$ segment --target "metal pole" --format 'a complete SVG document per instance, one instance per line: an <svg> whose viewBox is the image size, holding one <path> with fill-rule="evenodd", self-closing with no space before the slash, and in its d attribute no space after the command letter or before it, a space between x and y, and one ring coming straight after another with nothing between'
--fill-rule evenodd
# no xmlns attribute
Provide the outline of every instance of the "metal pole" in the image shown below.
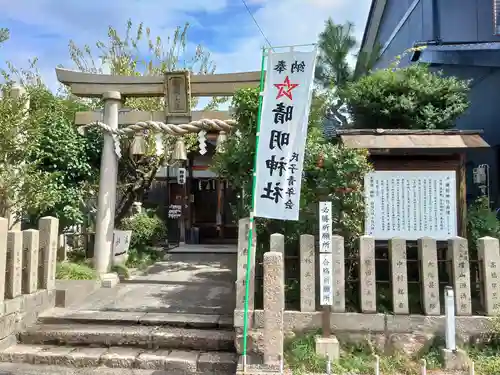
<svg viewBox="0 0 500 375"><path fill-rule="evenodd" d="M470 362L469 371L469 375L475 375L475 366L473 361Z"/></svg>
<svg viewBox="0 0 500 375"><path fill-rule="evenodd" d="M451 286L445 286L445 322L446 326L445 327L446 349L453 351L457 350L456 349L456 338L455 315L455 309L454 292Z"/></svg>
<svg viewBox="0 0 500 375"><path fill-rule="evenodd" d="M421 375L426 375L426 369L427 363L425 359L422 359Z"/></svg>
<svg viewBox="0 0 500 375"><path fill-rule="evenodd" d="M326 371L327 375L331 375L331 360L329 355L327 355Z"/></svg>
<svg viewBox="0 0 500 375"><path fill-rule="evenodd" d="M96 233L94 247L94 266L101 275L108 272L111 259L116 201L117 176L118 168L118 160L115 150L114 140L111 134L105 133L101 159L97 214L96 223ZM104 117L103 122L111 128L118 129L118 115L121 102L121 94L116 91L110 91L103 94L104 106Z"/></svg>
<svg viewBox="0 0 500 375"><path fill-rule="evenodd" d="M375 364L375 375L380 375L380 357L378 355L374 355L376 361Z"/></svg>

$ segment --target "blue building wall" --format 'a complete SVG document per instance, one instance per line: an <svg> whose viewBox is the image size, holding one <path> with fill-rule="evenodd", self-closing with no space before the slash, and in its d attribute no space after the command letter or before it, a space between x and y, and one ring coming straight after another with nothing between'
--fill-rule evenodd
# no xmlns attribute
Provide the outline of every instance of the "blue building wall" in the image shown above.
<svg viewBox="0 0 500 375"><path fill-rule="evenodd" d="M378 32L377 39L379 44L384 45L388 42L392 34L409 9L413 8L410 15L391 41L388 47L382 55L377 67L385 67L399 55L412 46L416 41L427 41L439 38L444 42L487 42L500 41L500 36L494 35L493 8L492 4L493 0L387 0L384 12Z"/></svg>
<svg viewBox="0 0 500 375"><path fill-rule="evenodd" d="M400 56L417 42L429 41L438 39L446 43L500 42L500 37L494 34L493 0L387 0L377 35L377 43L383 46L390 40L374 68L384 68L394 61L396 56ZM500 105L498 100L500 89L500 68L478 67L470 65L440 65L432 68L442 70L445 75L452 75L462 79L471 80L470 101L470 109L455 123L458 129L480 129L484 131L483 137L493 148L486 150L472 150L467 153L468 167L468 195L470 200L478 193L472 183L472 169L481 163L490 165L492 197L500 207L500 199L498 199L498 158L500 142ZM409 9L413 9L395 35L393 34ZM409 56L403 56L400 61L400 67L409 64Z"/></svg>

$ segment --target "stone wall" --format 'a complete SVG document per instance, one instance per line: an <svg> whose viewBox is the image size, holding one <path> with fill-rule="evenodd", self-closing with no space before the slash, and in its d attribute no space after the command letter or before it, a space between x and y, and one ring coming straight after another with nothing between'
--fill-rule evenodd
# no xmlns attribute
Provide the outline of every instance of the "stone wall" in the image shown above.
<svg viewBox="0 0 500 375"><path fill-rule="evenodd" d="M359 241L359 260L357 265L359 271L360 313L346 312L345 287L345 266L344 239L335 235L332 241L333 263L329 266L333 275L332 291L333 297L330 320L333 333L348 338L358 339L360 335L382 335L386 343L393 340L394 335L407 335L430 337L444 333L444 318L441 314L437 248L436 241L430 238L423 238L418 241L419 260L422 315L409 314L409 303L406 240L398 238L389 241L389 257L393 315L377 314L377 293L375 271L375 239L369 236L362 236ZM300 311L284 311L284 235L272 234L270 251L264 254L263 292L264 310L254 310L253 297L249 304L249 351L261 354L271 361L279 356L279 334L286 336L299 331L307 331L322 328L322 313L316 305L316 290L315 243L313 235L302 235L300 239ZM450 283L455 292L455 304L457 319L457 333L464 339L489 331L491 317L500 314L500 255L499 240L489 237L481 238L478 243L479 286L484 316L472 316L470 261L467 240L458 236L448 241L447 252ZM246 265L248 261L247 245L249 224L248 219L241 219L240 223L238 261L238 272L236 289L237 299L234 324L237 335L236 345L240 354L243 328ZM255 240L251 256L250 291L255 290Z"/></svg>
<svg viewBox="0 0 500 375"><path fill-rule="evenodd" d="M8 220L0 217L0 274L4 278L4 282L0 283L0 348L10 346L15 340L15 333L36 322L39 313L55 306L55 281L58 233L58 219L51 217L45 217L40 220L38 230L33 229L22 231L8 231Z"/></svg>

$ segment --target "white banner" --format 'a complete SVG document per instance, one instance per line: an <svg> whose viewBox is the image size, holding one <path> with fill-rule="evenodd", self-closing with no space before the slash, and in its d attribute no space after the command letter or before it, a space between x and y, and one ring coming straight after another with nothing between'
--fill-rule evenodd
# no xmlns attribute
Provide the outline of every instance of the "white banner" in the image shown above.
<svg viewBox="0 0 500 375"><path fill-rule="evenodd" d="M317 51L301 52L270 53L268 59L261 117L259 140L257 154L254 214L257 217L286 220L298 220L299 216L301 184L306 137Z"/></svg>
<svg viewBox="0 0 500 375"><path fill-rule="evenodd" d="M365 234L373 237L377 240L388 240L396 236L408 240L416 240L423 237L431 237L437 240L446 240L457 235L457 210L456 171L376 171L368 173L365 177L365 199L366 205Z"/></svg>
<svg viewBox="0 0 500 375"><path fill-rule="evenodd" d="M327 202L319 202L319 251L322 253L331 253L332 251L332 205L329 201Z"/></svg>

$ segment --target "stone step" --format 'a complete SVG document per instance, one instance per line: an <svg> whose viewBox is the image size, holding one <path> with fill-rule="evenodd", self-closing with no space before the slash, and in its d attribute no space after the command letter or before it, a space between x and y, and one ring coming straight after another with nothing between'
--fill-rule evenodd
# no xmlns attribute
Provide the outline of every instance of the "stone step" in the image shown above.
<svg viewBox="0 0 500 375"><path fill-rule="evenodd" d="M151 349L164 348L209 351L234 351L234 332L218 330L187 329L171 327L147 326L136 325L134 326L112 325L68 324L38 324L19 334L19 339L22 344L78 345L111 347L109 346L130 346Z"/></svg>
<svg viewBox="0 0 500 375"><path fill-rule="evenodd" d="M235 374L237 363L237 354L225 352L208 352L169 350L144 350L120 347L99 348L17 344L0 353L0 361L19 364L23 363L35 366L36 370L38 365L53 366L60 366L59 371L64 371L64 367L69 368L85 368L89 370L84 374L101 374L101 372L93 372L93 370L118 369L138 369L155 371L144 371L144 375L148 374L155 375L225 374ZM42 372L34 372L34 374L57 374L57 372L43 372L43 366L39 368ZM143 375L142 371L134 371L129 374ZM130 372L120 372L115 375L124 375ZM5 363L1 363L0 369L5 368ZM74 372L59 372L63 374L71 374ZM19 365L14 367L15 371L19 369ZM103 374L109 373L104 371Z"/></svg>
<svg viewBox="0 0 500 375"><path fill-rule="evenodd" d="M163 326L194 328L213 328L233 330L233 317L230 315L211 315L197 314L163 313L126 312L110 311L73 310L62 308L54 308L41 314L38 319L40 323L49 324L73 324L77 323L82 324L93 324L134 325L132 324Z"/></svg>

